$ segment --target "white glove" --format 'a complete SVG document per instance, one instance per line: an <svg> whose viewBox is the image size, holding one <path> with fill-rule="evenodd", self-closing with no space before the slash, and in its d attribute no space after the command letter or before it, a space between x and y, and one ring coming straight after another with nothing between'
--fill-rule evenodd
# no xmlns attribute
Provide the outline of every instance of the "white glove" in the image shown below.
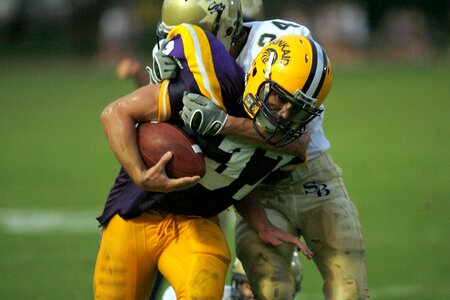
<svg viewBox="0 0 450 300"><path fill-rule="evenodd" d="M204 134L215 135L220 134L228 117L228 114L207 98L199 94L184 92L183 101L184 106L180 114L186 126L188 126L196 132L200 134Z"/></svg>

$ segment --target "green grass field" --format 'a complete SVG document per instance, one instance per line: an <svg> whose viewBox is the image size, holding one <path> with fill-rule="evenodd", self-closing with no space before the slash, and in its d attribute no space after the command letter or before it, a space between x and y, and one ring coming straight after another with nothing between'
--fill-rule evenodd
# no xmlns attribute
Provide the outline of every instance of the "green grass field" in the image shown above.
<svg viewBox="0 0 450 300"><path fill-rule="evenodd" d="M129 92L134 87L131 82L117 81L113 66L102 66L81 62L49 61L0 61L1 128L0 164L0 299L92 299L92 277L99 237L99 230L95 221L118 169L118 164L109 149L100 125L99 114L107 103ZM448 64L437 66L424 65L335 67L334 87L327 101L325 129L332 144L331 154L342 168L349 193L359 209L366 241L368 276L372 299L389 300L393 299L430 300L450 299L450 235L450 76ZM312 262L304 261L305 275L301 299L321 299L321 280Z"/></svg>

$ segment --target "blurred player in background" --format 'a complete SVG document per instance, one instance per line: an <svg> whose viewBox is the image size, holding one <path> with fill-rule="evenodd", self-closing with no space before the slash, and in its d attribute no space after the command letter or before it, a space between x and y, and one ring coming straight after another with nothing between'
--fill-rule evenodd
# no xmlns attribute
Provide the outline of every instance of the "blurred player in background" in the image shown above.
<svg viewBox="0 0 450 300"><path fill-rule="evenodd" d="M312 120L310 129L311 141L308 147L308 162L294 167L290 170L286 169L266 180L259 190L259 198L266 208L269 219L278 226L294 234L302 234L315 254L314 260L324 280L323 291L326 299L369 299L364 253L365 249L358 212L348 196L342 177L342 171L334 162L328 152L330 144L322 128L323 114ZM290 246L275 248L260 243L258 237L244 221L238 217L236 228L236 253L243 262L257 299L289 299L295 287L295 282L287 271L291 257L292 250ZM296 23L281 20L267 20L267 21L244 23L242 36L232 46L230 51L246 72L250 69L253 59L267 43L278 37L293 33L297 33L312 38L309 29ZM165 0L162 9L162 24L160 32L173 25L184 22L190 22L207 28L211 28L207 18L207 1L194 2L175 0ZM238 137L246 137L254 132L248 129L253 126L249 120L243 120L239 123L233 123L237 120L229 117L221 133ZM293 150L281 146L278 151L288 151ZM183 14L173 14L176 9L183 10ZM174 75L166 74L169 78Z"/></svg>
<svg viewBox="0 0 450 300"><path fill-rule="evenodd" d="M208 130L208 135L196 136L206 158L207 172L200 182L198 177L175 179L167 178L163 168L170 158L170 152L163 156L157 165L147 170L141 159L137 148L135 124L149 121L170 122L181 126L183 122L179 112L186 101L203 105L206 98L199 93L209 97L205 106L217 113L217 106L225 117L250 115L260 126L259 131L268 135L261 143L302 141L305 125L321 111L299 94L294 95L275 82L288 78L294 69L303 68L307 72L316 72L309 68L310 63L304 61L301 55L311 47L310 41L298 35L269 45L260 58L261 63L247 82L249 90L243 91L244 81L242 70L233 60L222 43L209 33L195 26L184 24L171 29L162 51L175 58L180 65L179 76L160 85L147 85L109 104L102 113L102 124L114 153L123 167L109 196L103 212L98 221L104 227L94 275L94 291L97 298L145 299L149 294L156 270L160 270L174 288L179 299L221 299L230 256L225 237L218 225L216 215L233 203L264 240L276 247L285 242L292 243L309 258L313 255L298 238L276 228L268 222L254 197L250 197L252 189L272 171L292 160L292 156L273 153L219 134L225 120L208 123L205 117L197 123L192 117L190 125L198 130ZM283 60L286 49L300 59L302 65ZM263 86L261 80L268 80L267 90L254 89ZM264 98L264 102L257 102L255 93ZM225 30L225 37L233 36L233 31ZM244 106L237 100L243 92ZM241 23L235 21L235 31ZM287 42L292 46L282 48ZM238 201L248 194L245 201ZM227 13L233 8L228 6Z"/></svg>
<svg viewBox="0 0 450 300"><path fill-rule="evenodd" d="M243 18L245 22L254 21L263 19L263 0L241 0L242 8Z"/></svg>

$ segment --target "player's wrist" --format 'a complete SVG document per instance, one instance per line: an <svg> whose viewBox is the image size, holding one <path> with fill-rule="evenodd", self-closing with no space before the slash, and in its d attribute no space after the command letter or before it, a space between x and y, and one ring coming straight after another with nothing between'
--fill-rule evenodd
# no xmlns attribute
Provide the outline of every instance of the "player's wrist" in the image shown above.
<svg viewBox="0 0 450 300"><path fill-rule="evenodd" d="M223 126L221 132L221 134L227 135L237 131L242 130L242 127L238 125L241 123L240 120L242 118L235 117L231 115L228 115L226 119L224 121Z"/></svg>
<svg viewBox="0 0 450 300"><path fill-rule="evenodd" d="M126 168L125 169L130 177L133 181L138 187L142 188L144 187L147 180L147 173L148 169L143 163L139 163L137 164L133 164L133 166Z"/></svg>

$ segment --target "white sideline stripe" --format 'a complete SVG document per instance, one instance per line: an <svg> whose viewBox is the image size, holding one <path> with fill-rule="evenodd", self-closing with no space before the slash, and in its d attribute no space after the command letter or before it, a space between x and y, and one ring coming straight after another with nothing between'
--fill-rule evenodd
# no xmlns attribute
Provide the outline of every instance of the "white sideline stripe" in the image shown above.
<svg viewBox="0 0 450 300"><path fill-rule="evenodd" d="M9 209L0 209L0 231L15 234L43 234L51 232L84 233L91 234L100 231L97 221L95 219L96 215L94 211L68 212L53 210L31 210Z"/></svg>
<svg viewBox="0 0 450 300"><path fill-rule="evenodd" d="M385 296L401 299L408 299L407 296L413 296L418 294L418 292L422 290L422 286L404 285L396 285L394 286L387 286L376 289L375 288L372 292L369 285L369 291L371 298L375 298L374 299L378 298L382 296L387 297Z"/></svg>
<svg viewBox="0 0 450 300"><path fill-rule="evenodd" d="M398 299L408 299L408 297L414 296L418 294L424 287L409 285L394 285L392 286L387 286L375 288L371 288L369 285L369 294L371 298L376 299L383 297L388 297ZM296 298L315 300L323 300L323 293L308 293L301 291Z"/></svg>

